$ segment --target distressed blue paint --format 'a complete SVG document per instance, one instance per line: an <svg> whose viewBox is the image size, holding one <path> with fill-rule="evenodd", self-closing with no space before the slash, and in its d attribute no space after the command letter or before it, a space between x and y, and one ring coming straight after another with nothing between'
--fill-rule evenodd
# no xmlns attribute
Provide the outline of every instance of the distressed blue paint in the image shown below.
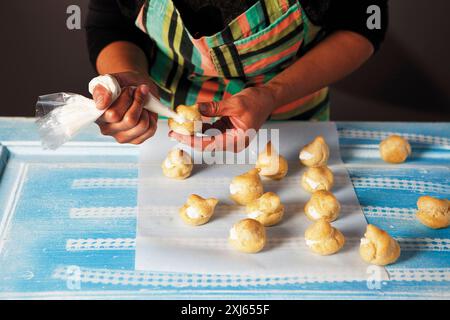
<svg viewBox="0 0 450 320"><path fill-rule="evenodd" d="M249 285L230 286L227 277L222 278L223 287L196 287L194 282L186 280L186 287L180 288L177 284L177 280L172 273L163 287L160 282L165 275L147 272L143 276L152 277L152 281L144 283L137 277L138 284L123 284L123 278L134 273L134 250L120 250L66 251L66 244L69 239L104 238L135 238L135 217L74 219L69 216L70 208L101 207L136 207L137 187L93 188L72 188L73 181L77 179L96 178L137 179L137 148L113 145L111 139L99 135L94 125L77 137L75 141L87 143L79 149L64 148L57 153L43 152L39 150L33 122L28 119L0 118L0 221L8 220L7 228L0 230L4 245L0 255L0 298L7 298L166 298L277 298L281 299L298 298L426 298L438 295L450 298L450 278L443 281L400 281L390 281L384 284L381 289L369 290L365 282L278 284L260 284L264 279ZM434 196L450 198L450 149L444 146L417 142L412 143L415 152L411 160L400 166L385 166L376 153L377 139L340 137L343 160L347 163L352 178L388 178L427 181L444 186L439 192L425 192ZM355 187L362 207L381 207L414 208L417 199L422 193L415 190L387 190L375 188ZM389 131L450 138L450 124L422 123L418 124L396 123L338 123L339 130ZM389 231L393 236L403 238L428 238L450 240L450 229L430 230L413 219L388 219L374 215L367 215L368 221ZM424 268L450 268L450 251L413 251L404 251L398 263L387 268L391 271ZM74 266L93 271L104 269L108 270L108 276L124 270L124 276L116 283L105 280L109 283L82 282L80 290L68 288L67 281L53 276L56 269ZM106 147L87 149L91 143L107 143ZM14 190L20 191L14 203Z"/></svg>

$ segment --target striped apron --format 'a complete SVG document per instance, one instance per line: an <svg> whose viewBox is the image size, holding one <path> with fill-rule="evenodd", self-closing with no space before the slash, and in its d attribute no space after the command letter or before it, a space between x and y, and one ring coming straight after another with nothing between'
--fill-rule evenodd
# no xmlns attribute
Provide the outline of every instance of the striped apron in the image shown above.
<svg viewBox="0 0 450 320"><path fill-rule="evenodd" d="M172 0L147 0L141 9L135 24L152 39L155 45L151 56L149 75L159 88L161 101L172 107L182 104L191 105L201 102L220 101L237 93L247 87L263 85L292 64L323 37L323 30L310 22L298 0L260 0L235 19L222 31L210 36L194 38L185 27L179 13ZM307 114L310 120L329 120L328 87L314 93L276 109L271 116L271 120L282 120L297 118Z"/></svg>

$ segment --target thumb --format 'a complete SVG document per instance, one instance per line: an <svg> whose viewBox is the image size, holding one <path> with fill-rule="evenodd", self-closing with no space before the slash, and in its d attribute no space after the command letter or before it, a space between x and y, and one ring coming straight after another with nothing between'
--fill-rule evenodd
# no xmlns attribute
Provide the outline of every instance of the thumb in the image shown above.
<svg viewBox="0 0 450 320"><path fill-rule="evenodd" d="M228 114L227 113L228 109L225 102L223 101L213 101L211 102L207 102L199 103L198 105L200 113L204 116L209 117L227 116Z"/></svg>
<svg viewBox="0 0 450 320"><path fill-rule="evenodd" d="M112 97L110 91L103 86L101 85L97 85L94 90L92 95L98 109L102 110L107 108L112 102Z"/></svg>

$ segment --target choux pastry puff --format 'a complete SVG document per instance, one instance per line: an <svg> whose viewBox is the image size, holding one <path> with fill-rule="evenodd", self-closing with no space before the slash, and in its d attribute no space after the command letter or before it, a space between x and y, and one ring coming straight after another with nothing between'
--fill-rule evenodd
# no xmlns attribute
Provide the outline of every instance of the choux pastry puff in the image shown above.
<svg viewBox="0 0 450 320"><path fill-rule="evenodd" d="M280 197L276 194L272 192L267 192L257 199L247 204L246 209L247 214L249 218L254 219L258 221L262 224L267 227L272 226L280 222L283 217L284 213L284 206L281 202Z"/></svg>
<svg viewBox="0 0 450 320"><path fill-rule="evenodd" d="M301 184L304 189L308 192L312 193L316 191L323 190L330 191L332 188L334 183L334 179L332 171L326 166L320 167L311 167L306 170L303 174L301 180Z"/></svg>
<svg viewBox="0 0 450 320"><path fill-rule="evenodd" d="M188 153L183 150L179 149L172 149L168 154L166 158L163 162L161 166L163 174L167 177L174 179L178 179L180 180L185 179L190 176L193 168L193 162L191 157Z"/></svg>
<svg viewBox="0 0 450 320"><path fill-rule="evenodd" d="M186 121L180 123L173 119L169 119L168 122L169 128L175 132L184 135L189 135L191 136L198 132L201 132L202 128L201 124L202 118L198 108L198 105L188 106L183 105L179 105L175 110L177 114Z"/></svg>
<svg viewBox="0 0 450 320"><path fill-rule="evenodd" d="M392 163L401 163L405 161L411 153L411 147L408 141L402 137L395 135L391 135L380 143L379 148L381 157L385 162Z"/></svg>
<svg viewBox="0 0 450 320"><path fill-rule="evenodd" d="M246 205L252 201L258 199L263 193L263 186L259 174L259 169L255 169L257 168L251 170L244 174L234 177L230 185L230 198L238 204L241 205Z"/></svg>
<svg viewBox="0 0 450 320"><path fill-rule="evenodd" d="M389 234L373 225L368 224L366 232L361 240L360 247L360 255L362 259L368 263L376 265L382 266L394 263L400 255L401 250L399 245L397 241L392 238Z"/></svg>
<svg viewBox="0 0 450 320"><path fill-rule="evenodd" d="M266 234L265 227L261 223L256 220L252 219L243 219L235 224L230 230L229 237L229 241L232 246L239 251L246 253L256 253L262 250L266 243Z"/></svg>
<svg viewBox="0 0 450 320"><path fill-rule="evenodd" d="M418 211L416 212L416 216L421 223L431 228L436 229L445 228L450 225L450 201L445 199L439 199L428 196L423 196L418 199L417 203Z"/></svg>
<svg viewBox="0 0 450 320"><path fill-rule="evenodd" d="M329 147L325 140L322 136L318 136L310 143L305 146L300 152L299 156L300 162L304 165L308 167L319 167L327 165L329 157Z"/></svg>
<svg viewBox="0 0 450 320"><path fill-rule="evenodd" d="M314 252L320 255L329 255L333 254L337 252L343 247L345 243L345 239L343 234L338 230L336 228L332 227L330 223L324 219L320 219L306 229L305 233L305 237L306 245Z"/></svg>
<svg viewBox="0 0 450 320"><path fill-rule="evenodd" d="M259 175L275 180L280 180L285 177L288 171L288 164L286 160L283 156L279 155L270 142L269 142L266 147L264 151L259 154L256 163L256 168L260 169Z"/></svg>
<svg viewBox="0 0 450 320"><path fill-rule="evenodd" d="M306 216L311 220L316 221L320 219L324 219L329 222L336 220L339 215L340 211L340 204L336 198L330 191L320 190L313 193L310 199L306 204L304 208Z"/></svg>
<svg viewBox="0 0 450 320"><path fill-rule="evenodd" d="M182 219L188 224L193 226L197 226L202 225L206 223L210 220L213 215L215 207L218 203L218 200L214 198L205 199L197 195L193 194L194 195L189 196L185 205L180 208L179 213Z"/></svg>

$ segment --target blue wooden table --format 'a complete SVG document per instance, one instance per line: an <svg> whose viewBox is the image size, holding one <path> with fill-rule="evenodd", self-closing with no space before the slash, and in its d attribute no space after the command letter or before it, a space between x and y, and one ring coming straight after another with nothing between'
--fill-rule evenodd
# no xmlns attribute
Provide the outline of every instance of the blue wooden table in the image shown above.
<svg viewBox="0 0 450 320"><path fill-rule="evenodd" d="M115 144L110 138L101 136L94 125L57 152L45 151L41 149L32 119L12 118L0 118L0 299L24 298L171 299L245 299L340 299L450 298L450 229L432 230L420 224L414 217L417 198L425 194L443 198L450 198L450 123L338 123L342 157L349 171L361 205L368 221L390 232L401 244L402 254L398 262L387 268L391 279L380 283L371 281L345 282L319 282L301 277L272 278L202 274L180 274L134 271L135 229L136 225L137 167L138 147ZM414 151L409 161L401 165L387 165L379 159L378 144L381 139L393 132L400 133L409 139Z"/></svg>

